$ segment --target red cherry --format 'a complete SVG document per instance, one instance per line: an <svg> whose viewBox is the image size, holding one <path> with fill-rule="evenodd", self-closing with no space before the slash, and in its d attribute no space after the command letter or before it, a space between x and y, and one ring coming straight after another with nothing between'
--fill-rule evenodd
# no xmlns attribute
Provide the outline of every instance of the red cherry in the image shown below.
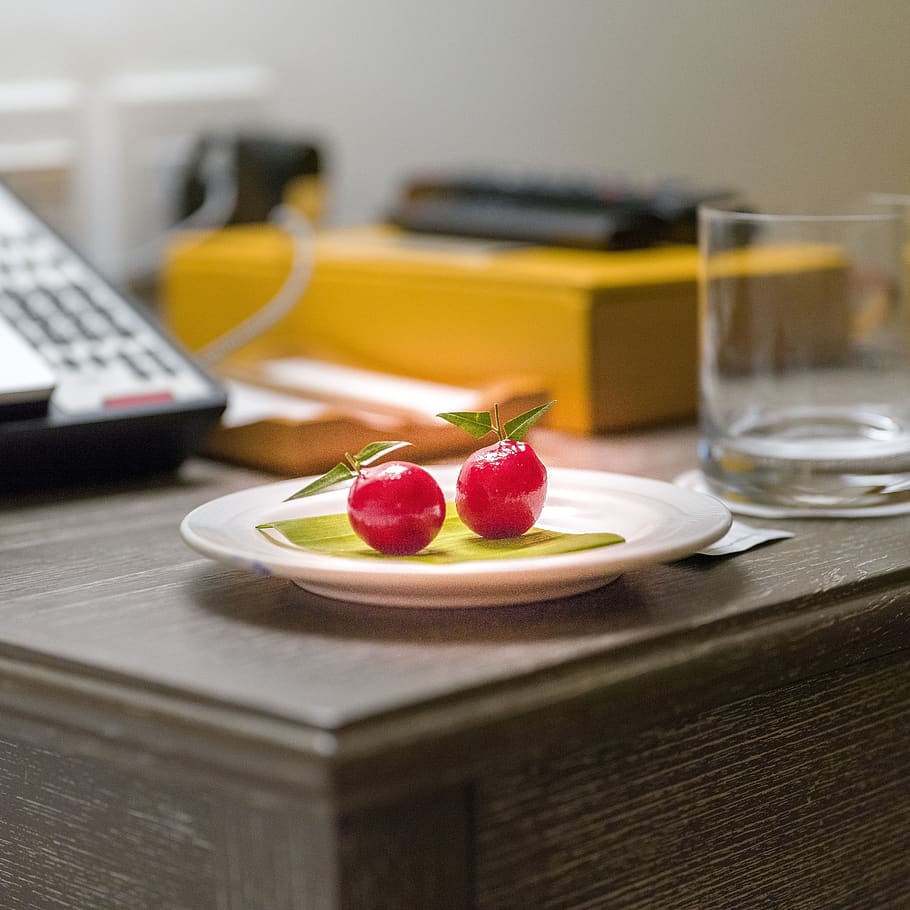
<svg viewBox="0 0 910 910"><path fill-rule="evenodd" d="M547 473L545 467L531 447L523 442L505 439L474 452L464 463L457 477L455 503L459 518L474 532L486 538L506 538L520 536L533 526L542 511L547 492Z"/></svg>
<svg viewBox="0 0 910 910"><path fill-rule="evenodd" d="M410 462L392 461L375 467L361 468L350 489L347 502L348 517L353 531L369 546L387 555L413 555L427 546L438 534L445 516L445 498L437 482L426 470Z"/></svg>

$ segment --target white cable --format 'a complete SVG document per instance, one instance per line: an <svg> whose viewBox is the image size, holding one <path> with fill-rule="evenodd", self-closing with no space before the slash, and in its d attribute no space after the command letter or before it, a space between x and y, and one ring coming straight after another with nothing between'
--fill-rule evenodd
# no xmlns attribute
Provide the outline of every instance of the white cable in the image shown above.
<svg viewBox="0 0 910 910"><path fill-rule="evenodd" d="M205 367L212 368L231 353L253 340L289 313L299 301L310 281L313 264L313 229L308 219L298 210L283 203L269 212L269 220L276 224L290 237L292 244L291 266L288 275L276 294L244 320L197 351L195 357ZM200 245L227 225L235 209L237 198L237 177L236 156L228 140L210 144L199 165L199 174L203 181L204 197L200 206L171 228L165 237L133 254L133 278L158 271L169 238L178 231L200 231L192 246Z"/></svg>
<svg viewBox="0 0 910 910"><path fill-rule="evenodd" d="M129 254L127 268L129 281L136 281L158 273L170 237L178 232L203 230L213 232L227 225L236 207L238 191L236 156L229 140L212 141L205 149L199 164L199 175L202 181L204 194L201 204L183 219L169 228L163 236L148 243Z"/></svg>
<svg viewBox="0 0 910 910"><path fill-rule="evenodd" d="M288 205L278 205L270 214L270 219L286 232L292 241L292 257L290 270L284 282L275 295L252 314L227 332L207 344L196 352L196 359L206 367L210 368L216 365L228 355L248 343L278 322L296 306L308 285L312 275L314 255L314 237L311 224L298 210Z"/></svg>

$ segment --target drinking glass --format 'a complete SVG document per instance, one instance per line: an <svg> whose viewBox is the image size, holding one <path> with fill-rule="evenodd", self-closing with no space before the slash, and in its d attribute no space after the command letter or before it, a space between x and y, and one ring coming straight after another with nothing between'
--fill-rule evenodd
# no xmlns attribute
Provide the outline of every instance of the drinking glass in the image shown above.
<svg viewBox="0 0 910 910"><path fill-rule="evenodd" d="M837 214L772 214L704 207L699 211L700 289L700 467L708 489L732 505L755 506L783 513L835 510L858 514L910 509L910 329L906 288L904 213L868 206L864 210Z"/></svg>

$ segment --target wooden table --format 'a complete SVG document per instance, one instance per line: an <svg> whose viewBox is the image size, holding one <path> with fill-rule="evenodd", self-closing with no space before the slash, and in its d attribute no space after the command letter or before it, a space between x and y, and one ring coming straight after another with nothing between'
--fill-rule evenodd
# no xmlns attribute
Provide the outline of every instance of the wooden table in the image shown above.
<svg viewBox="0 0 910 910"><path fill-rule="evenodd" d="M187 511L215 497L269 478L198 459L174 478L13 498L0 508L0 900L2 908L249 910L665 908L869 908L910 906L910 672L910 519L789 521L795 537L729 558L697 557L633 572L596 592L562 601L500 609L411 611L363 607L316 598L279 579L254 577L199 557L182 543L176 528ZM540 431L535 443L547 462L670 478L694 462L694 431L687 427L599 439L569 439Z"/></svg>

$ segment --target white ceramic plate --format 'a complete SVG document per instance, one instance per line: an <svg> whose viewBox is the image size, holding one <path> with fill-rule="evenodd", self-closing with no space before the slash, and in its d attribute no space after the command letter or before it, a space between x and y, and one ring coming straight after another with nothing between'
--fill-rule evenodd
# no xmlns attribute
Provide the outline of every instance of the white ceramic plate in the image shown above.
<svg viewBox="0 0 910 910"><path fill-rule="evenodd" d="M187 515L179 528L186 543L208 557L264 574L286 577L313 593L348 601L403 607L479 607L525 603L567 596L600 587L627 570L688 556L724 535L732 522L728 509L715 498L659 481L603 472L551 468L549 474L547 502L537 526L569 532L613 532L624 536L625 542L579 552L535 557L438 565L394 559L363 560L322 555L278 545L255 528L257 524L310 515L339 513L345 510L347 486L292 502L283 501L307 482L307 478L283 481L238 492L209 502ZM458 466L430 467L449 501L453 498Z"/></svg>

